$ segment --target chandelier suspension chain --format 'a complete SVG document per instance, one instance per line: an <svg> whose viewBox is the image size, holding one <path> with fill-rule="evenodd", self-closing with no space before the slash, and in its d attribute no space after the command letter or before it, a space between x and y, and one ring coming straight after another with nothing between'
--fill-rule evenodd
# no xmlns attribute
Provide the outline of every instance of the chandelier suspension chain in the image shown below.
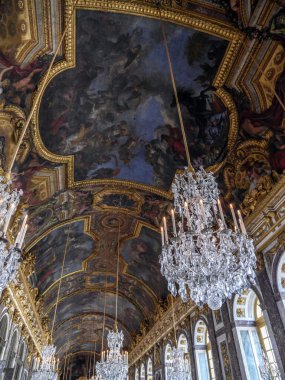
<svg viewBox="0 0 285 380"><path fill-rule="evenodd" d="M101 351L104 351L104 342L105 326L106 310L106 299L107 283L107 275L106 273L105 285L104 302L104 310L103 323L102 336Z"/></svg>
<svg viewBox="0 0 285 380"><path fill-rule="evenodd" d="M20 147L22 143L24 137L32 119L34 113L38 104L38 103L42 96L49 77L49 75L52 69L56 58L58 54L70 24L73 17L78 0L74 0L71 13L67 21L63 32L61 37L59 41L55 52L50 63L47 71L44 77L40 91L37 92L35 97L33 100L33 104L29 114L22 130L14 153L12 159L10 166L8 169L8 174L10 174L12 170L15 161Z"/></svg>
<svg viewBox="0 0 285 380"><path fill-rule="evenodd" d="M190 155L185 130L182 114L182 113L179 101L176 83L171 59L168 45L166 33L165 32L164 23L162 19L160 6L158 7L159 11L161 30L162 33L164 46L167 58L168 65L173 89L178 114L180 125L181 130L183 138L184 146L186 154L188 169L192 171L193 172L195 171L191 163Z"/></svg>
<svg viewBox="0 0 285 380"><path fill-rule="evenodd" d="M67 237L66 241L65 248L62 265L61 272L58 289L56 302L55 307L54 315L53 320L51 332L51 342L53 339L53 334L54 330L55 322L57 311L58 306L59 298L61 287L63 274L65 263L65 262L69 240L70 234L70 225L69 225Z"/></svg>
<svg viewBox="0 0 285 380"><path fill-rule="evenodd" d="M117 252L117 264L116 281L116 302L115 319L115 331L119 330L118 329L117 323L118 313L118 293L119 275L119 264L120 246L120 222L119 220L118 235Z"/></svg>

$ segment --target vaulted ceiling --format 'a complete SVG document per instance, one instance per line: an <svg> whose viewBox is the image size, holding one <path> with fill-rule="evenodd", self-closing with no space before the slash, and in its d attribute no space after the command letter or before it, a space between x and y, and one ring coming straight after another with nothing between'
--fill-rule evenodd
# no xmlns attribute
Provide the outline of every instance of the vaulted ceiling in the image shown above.
<svg viewBox="0 0 285 380"><path fill-rule="evenodd" d="M53 1L50 15L42 1L32 5L39 12L26 14L33 43L20 45L13 57L9 46L3 46L2 66L7 68L10 64L14 67L7 76L10 82L4 94L6 103L28 112L36 96L40 95L29 133L15 167L14 182L24 190L30 220L25 251L35 256L35 270L30 279L33 287L38 289L38 300L42 302L41 316L55 322L52 333L59 355L72 354L81 364L94 350L100 353L104 313L106 317L106 329L112 329L115 321L116 263L118 248L120 253L119 272L118 325L125 332L125 347L130 349L142 327L151 328L169 292L159 266L160 243L159 226L163 215L167 215L171 207L171 185L175 172L186 165L186 155L179 124L161 30L161 19L164 23L192 162L195 168L201 165L217 174L223 196L240 204L246 215L252 204L248 205L261 180L267 184L267 190L283 168L280 159L282 155L280 124L280 107L274 98L274 86L277 80L277 92L284 98L279 88L283 79L284 50L278 41L248 42L238 26L228 19L225 10L212 1L164 2L160 10L151 2L100 2L79 0L65 37L63 48L45 82L49 62L65 23L72 11L72 0L64 3ZM248 53L248 46L253 53L257 48L264 67L261 76ZM254 8L256 2L251 2L248 17L255 12L259 18L261 11ZM275 124L266 123L266 113L274 116ZM267 15L268 20L279 9L277 5ZM234 10L236 18L241 15Z"/></svg>

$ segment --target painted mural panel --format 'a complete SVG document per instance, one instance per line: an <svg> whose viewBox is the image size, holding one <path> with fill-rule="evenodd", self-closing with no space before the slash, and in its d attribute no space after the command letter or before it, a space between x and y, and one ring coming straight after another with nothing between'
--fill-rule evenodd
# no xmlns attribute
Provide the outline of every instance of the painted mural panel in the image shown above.
<svg viewBox="0 0 285 380"><path fill-rule="evenodd" d="M160 271L159 256L161 252L161 246L160 235L156 232L145 227L143 227L140 234L137 238L131 239L125 242L122 248L122 256L128 265L126 272L136 277L145 283L161 298L167 297L167 285L165 280Z"/></svg>
<svg viewBox="0 0 285 380"><path fill-rule="evenodd" d="M35 286L39 289L40 294L44 292L53 282L60 278L64 253L67 239L69 239L64 266L63 275L69 274L82 269L82 262L93 253L94 247L94 243L93 239L84 233L84 221L79 221L66 226L61 227L55 230L50 233L38 243L33 248L31 252L35 254L36 260L35 266L36 278Z"/></svg>
<svg viewBox="0 0 285 380"><path fill-rule="evenodd" d="M176 169L185 165L185 149L182 142L182 137L178 124L178 120L160 26L157 20L135 16L82 10L77 12L76 45L76 68L61 73L51 82L43 98L40 113L40 132L44 143L48 150L59 155L75 155L75 180L110 178L131 180L168 189L175 173ZM222 149L226 146L229 127L228 114L222 102L215 94L211 85L227 48L227 41L169 23L165 26L182 108L190 149L194 164L208 166L222 159Z"/></svg>

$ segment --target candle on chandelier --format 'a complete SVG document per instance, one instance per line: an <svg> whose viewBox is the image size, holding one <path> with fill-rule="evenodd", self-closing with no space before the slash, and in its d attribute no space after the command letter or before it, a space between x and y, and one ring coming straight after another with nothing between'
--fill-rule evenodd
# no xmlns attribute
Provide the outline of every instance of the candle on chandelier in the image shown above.
<svg viewBox="0 0 285 380"><path fill-rule="evenodd" d="M19 242L19 249L21 249L25 238L26 233L28 228L28 224L26 224L22 233L21 240Z"/></svg>
<svg viewBox="0 0 285 380"><path fill-rule="evenodd" d="M10 206L6 217L5 224L3 231L5 237L8 228L9 226L10 221L13 214L14 208L15 206L13 202Z"/></svg>
<svg viewBox="0 0 285 380"><path fill-rule="evenodd" d="M172 209L171 211L172 223L173 227L173 231L175 238L177 235L176 226L174 213L174 209Z"/></svg>
<svg viewBox="0 0 285 380"><path fill-rule="evenodd" d="M239 230L237 221L233 206L234 205L230 204L230 208L232 216L234 222L235 230L237 231Z"/></svg>
<svg viewBox="0 0 285 380"><path fill-rule="evenodd" d="M247 233L244 223L242 215L240 210L237 211L239 219L239 223L241 228L242 233L246 235Z"/></svg>
<svg viewBox="0 0 285 380"><path fill-rule="evenodd" d="M15 243L15 245L19 244L21 241L22 237L27 221L28 215L25 215L25 217L22 224L21 228L17 236Z"/></svg>
<svg viewBox="0 0 285 380"><path fill-rule="evenodd" d="M223 226L226 227L225 219L224 218L224 214L222 208L220 199L218 199L218 207L219 211Z"/></svg>
<svg viewBox="0 0 285 380"><path fill-rule="evenodd" d="M165 241L167 245L168 243L168 237L167 226L166 217L163 217L164 231L165 237Z"/></svg>
<svg viewBox="0 0 285 380"><path fill-rule="evenodd" d="M161 227L161 238L162 246L164 246L164 230L162 226Z"/></svg>

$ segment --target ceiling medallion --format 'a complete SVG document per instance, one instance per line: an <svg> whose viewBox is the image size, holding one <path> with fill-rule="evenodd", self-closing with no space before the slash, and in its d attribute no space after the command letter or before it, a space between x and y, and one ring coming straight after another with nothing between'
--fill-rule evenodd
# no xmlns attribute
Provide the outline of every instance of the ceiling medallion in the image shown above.
<svg viewBox="0 0 285 380"><path fill-rule="evenodd" d="M0 178L0 224L1 228L0 247L0 294L7 287L8 283L14 280L20 267L22 248L23 243L28 226L27 224L27 215L25 216L18 234L13 244L9 242L6 236L10 223L17 209L21 197L23 193L22 190L11 190L12 181L6 181L2 175Z"/></svg>
<svg viewBox="0 0 285 380"><path fill-rule="evenodd" d="M206 304L213 310L219 310L226 298L231 298L234 293L238 293L255 283L256 256L253 241L247 235L241 214L238 210L239 225L233 206L230 207L234 223L234 230L230 229L226 223L219 198L219 190L215 179L212 173L207 173L201 168L195 174L187 169L181 174L176 174L172 189L174 196L174 209L171 213L172 221L172 237L169 238L166 218L162 219L165 227L161 227L162 245L162 253L160 259L162 273L167 279L170 292L175 296L179 294L184 302L191 298L199 307ZM176 225L176 216L179 220L177 229Z"/></svg>

